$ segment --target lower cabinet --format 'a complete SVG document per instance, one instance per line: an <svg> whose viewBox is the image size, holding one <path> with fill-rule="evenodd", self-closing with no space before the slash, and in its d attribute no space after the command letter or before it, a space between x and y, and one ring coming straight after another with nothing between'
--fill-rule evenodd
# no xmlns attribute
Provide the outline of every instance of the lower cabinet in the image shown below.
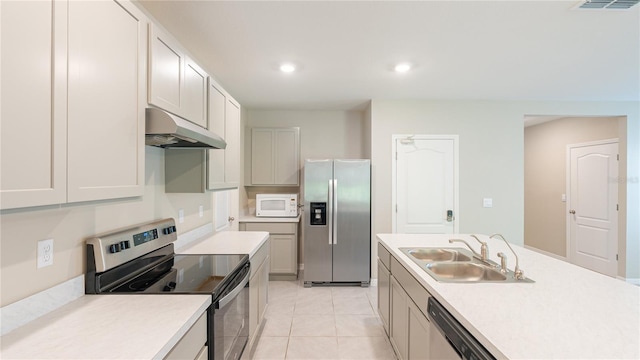
<svg viewBox="0 0 640 360"><path fill-rule="evenodd" d="M385 332L389 335L390 301L390 272L388 268L378 259L378 283L377 287L378 293L378 312L380 317L382 321Z"/></svg>
<svg viewBox="0 0 640 360"><path fill-rule="evenodd" d="M390 322L390 341L399 360L408 359L408 335L409 331L408 320L408 296L404 290L392 275L390 278L390 292L391 301Z"/></svg>
<svg viewBox="0 0 640 360"><path fill-rule="evenodd" d="M264 231L270 233L270 261L269 280L296 280L298 271L298 261L297 257L298 247L298 234L297 230L298 226L298 222L240 222L239 231Z"/></svg>
<svg viewBox="0 0 640 360"><path fill-rule="evenodd" d="M193 359L195 360L206 359L208 353L206 344L207 338L207 315L206 311L188 331L173 348L165 358L165 360L179 360Z"/></svg>
<svg viewBox="0 0 640 360"><path fill-rule="evenodd" d="M408 340L409 340L408 347L408 359L415 360L425 360L429 359L429 354L430 344L428 340L429 338L429 334L430 324L427 318L413 301L409 298L408 303L408 323L409 333Z"/></svg>
<svg viewBox="0 0 640 360"><path fill-rule="evenodd" d="M384 249L379 249L378 270L378 304L380 316L384 324L388 322L388 334L390 342L399 360L425 360L430 359L429 354L430 344L429 339L430 323L426 315L427 300L430 295L395 258L386 259L386 263L391 263L390 269L386 267L384 259L389 253Z"/></svg>
<svg viewBox="0 0 640 360"><path fill-rule="evenodd" d="M267 305L270 255L269 253L270 245L270 240L267 240L254 255L251 259L251 272L249 285L250 293L249 328L249 347L245 350L246 354L250 352L258 330L264 318Z"/></svg>

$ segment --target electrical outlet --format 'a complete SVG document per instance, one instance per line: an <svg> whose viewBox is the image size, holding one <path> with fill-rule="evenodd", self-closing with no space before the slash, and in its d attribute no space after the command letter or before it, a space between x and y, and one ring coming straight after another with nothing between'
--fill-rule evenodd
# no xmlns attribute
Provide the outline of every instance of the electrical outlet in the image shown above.
<svg viewBox="0 0 640 360"><path fill-rule="evenodd" d="M37 248L37 268L40 268L52 265L53 263L53 239L42 240L38 241Z"/></svg>
<svg viewBox="0 0 640 360"><path fill-rule="evenodd" d="M488 208L489 208L493 207L493 202L492 198L484 198L483 201L483 207Z"/></svg>
<svg viewBox="0 0 640 360"><path fill-rule="evenodd" d="M203 205L200 205L199 208L199 217L203 217L204 213L204 210Z"/></svg>
<svg viewBox="0 0 640 360"><path fill-rule="evenodd" d="M184 221L184 211L183 209L179 209L178 212L179 223L183 223Z"/></svg>

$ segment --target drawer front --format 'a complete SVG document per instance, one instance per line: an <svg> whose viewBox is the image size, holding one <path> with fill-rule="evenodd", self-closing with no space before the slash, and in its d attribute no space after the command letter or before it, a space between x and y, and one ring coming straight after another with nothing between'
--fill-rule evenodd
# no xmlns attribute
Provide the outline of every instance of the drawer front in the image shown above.
<svg viewBox="0 0 640 360"><path fill-rule="evenodd" d="M297 223L245 223L245 231L265 231L271 234L296 234Z"/></svg>
<svg viewBox="0 0 640 360"><path fill-rule="evenodd" d="M390 269L390 261L391 257L390 253L382 244L378 243L378 248L377 246L378 252L378 257L382 263L386 266L387 269Z"/></svg>
<svg viewBox="0 0 640 360"><path fill-rule="evenodd" d="M425 316L427 315L427 302L430 295L426 289L393 257L391 259L391 273L398 281Z"/></svg>

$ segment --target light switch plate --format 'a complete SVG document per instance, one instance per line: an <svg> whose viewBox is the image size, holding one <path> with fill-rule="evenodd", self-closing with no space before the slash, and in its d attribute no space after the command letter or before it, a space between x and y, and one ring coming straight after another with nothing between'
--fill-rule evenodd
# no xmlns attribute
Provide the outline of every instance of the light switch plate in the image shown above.
<svg viewBox="0 0 640 360"><path fill-rule="evenodd" d="M53 263L53 239L42 240L38 241L37 250L37 268L40 268L52 265Z"/></svg>
<svg viewBox="0 0 640 360"><path fill-rule="evenodd" d="M484 198L483 201L483 207L487 208L491 208L493 206L492 199L493 198Z"/></svg>

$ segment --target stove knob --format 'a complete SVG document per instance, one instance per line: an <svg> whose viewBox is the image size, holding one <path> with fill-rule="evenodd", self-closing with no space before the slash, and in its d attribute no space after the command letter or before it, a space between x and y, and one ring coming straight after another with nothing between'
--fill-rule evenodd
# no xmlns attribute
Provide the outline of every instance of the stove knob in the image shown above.
<svg viewBox="0 0 640 360"><path fill-rule="evenodd" d="M120 246L121 250L129 249L130 247L130 243L127 239L127 241L122 241L120 242Z"/></svg>
<svg viewBox="0 0 640 360"><path fill-rule="evenodd" d="M121 251L121 248L119 243L117 243L109 246L109 249L110 253L117 253Z"/></svg>
<svg viewBox="0 0 640 360"><path fill-rule="evenodd" d="M168 227L163 229L163 234L168 235L172 233L173 232L171 228L172 227Z"/></svg>

